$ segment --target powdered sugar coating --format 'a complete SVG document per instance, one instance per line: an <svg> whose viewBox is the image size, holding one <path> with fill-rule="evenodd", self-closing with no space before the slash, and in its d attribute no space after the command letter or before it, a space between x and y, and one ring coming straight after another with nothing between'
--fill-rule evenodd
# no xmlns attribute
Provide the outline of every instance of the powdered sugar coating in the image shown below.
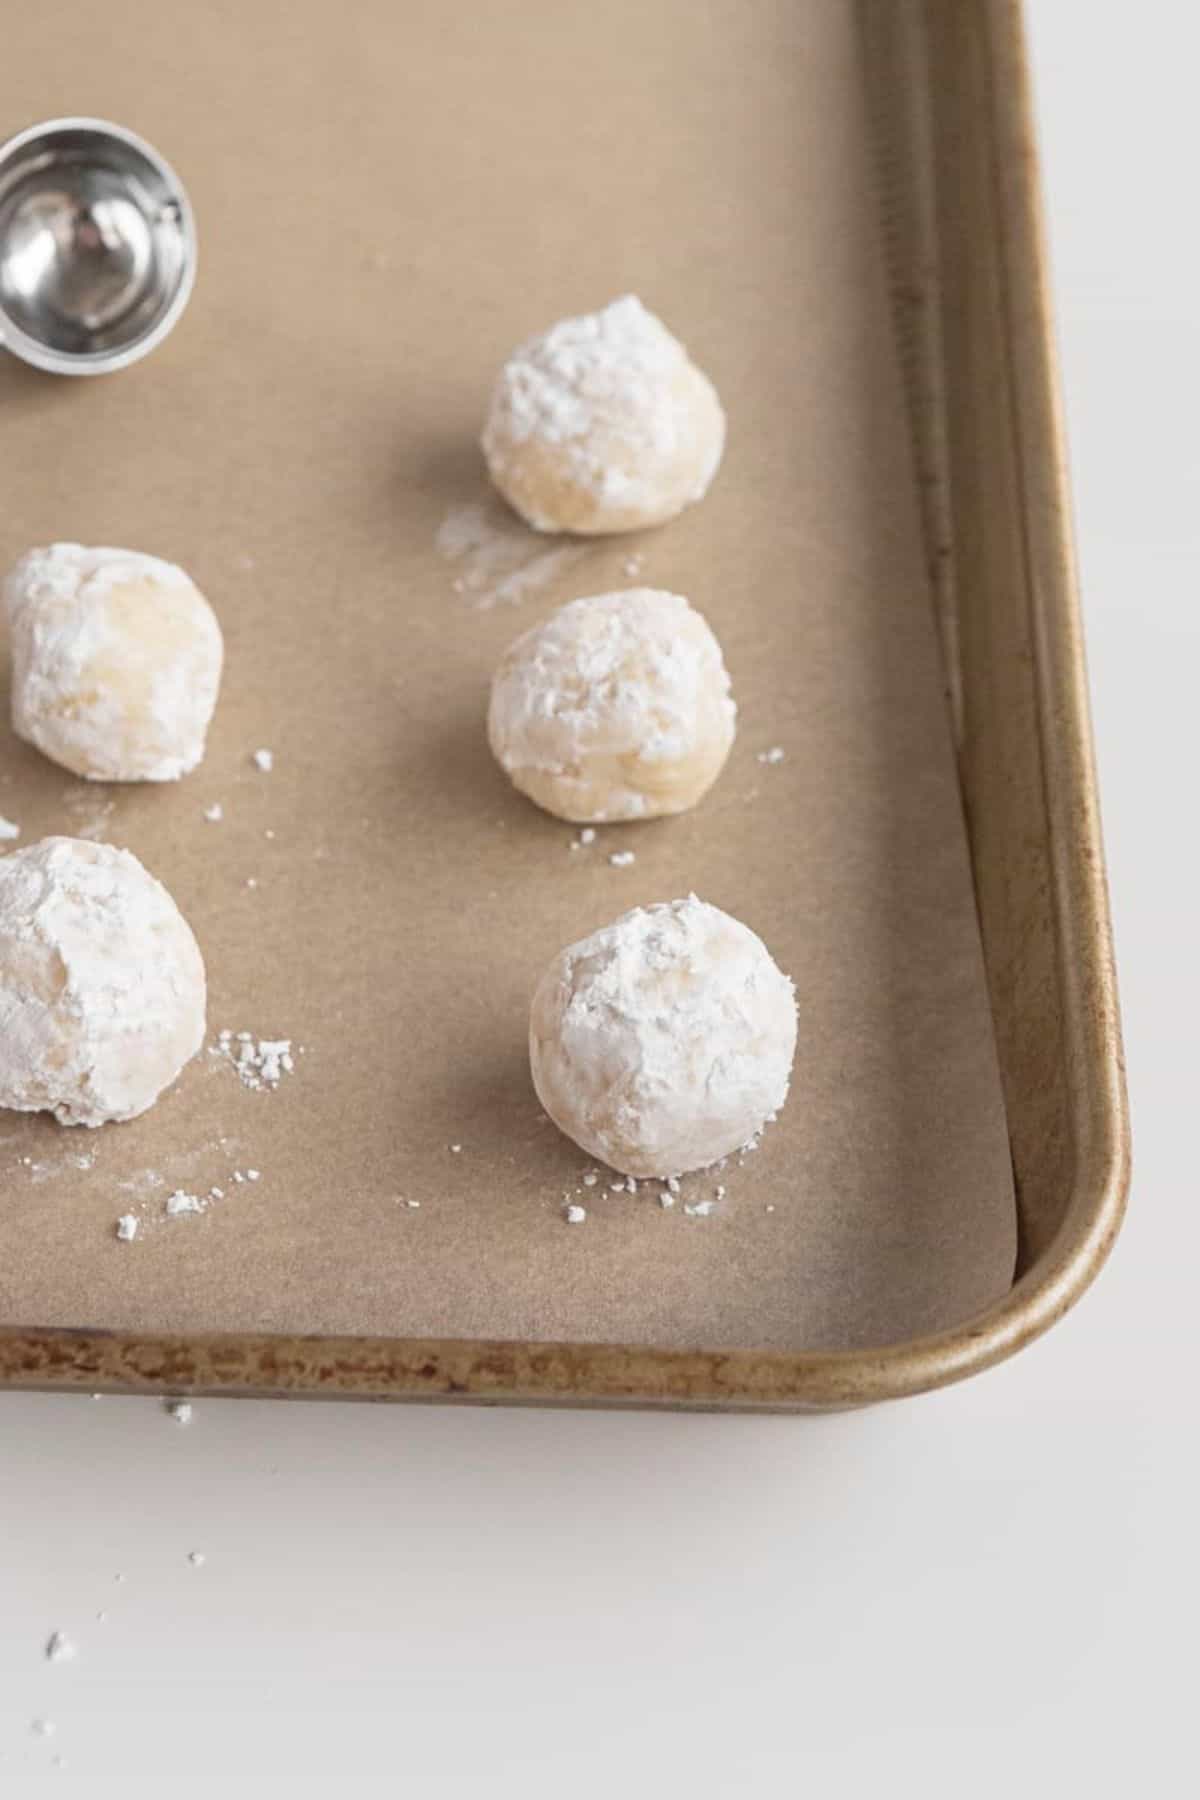
<svg viewBox="0 0 1200 1800"><path fill-rule="evenodd" d="M680 812L694 804L712 784L724 764L735 736L736 710L719 643L702 615L682 596L662 590L638 588L576 599L518 638L502 658L492 683L487 729L493 753L518 788L552 814L576 822L630 820Z"/></svg>
<svg viewBox="0 0 1200 1800"><path fill-rule="evenodd" d="M127 550L60 543L26 553L3 584L13 646L12 711L15 732L60 764L86 779L115 781L176 779L200 763L219 686L223 654L222 634L211 608L182 569L158 558Z"/></svg>
<svg viewBox="0 0 1200 1800"><path fill-rule="evenodd" d="M725 438L725 417L712 382L689 361L686 349L634 295L625 295L598 312L565 319L514 352L497 379L481 442L491 477L508 502L537 530L600 534L662 524L705 494L720 464Z"/></svg>
<svg viewBox="0 0 1200 1800"><path fill-rule="evenodd" d="M50 1110L61 1123L92 1126L133 1117L147 1109L199 1048L204 1036L206 990L204 964L193 934L164 887L128 851L78 839L50 837L0 859L0 1106L27 1111Z"/></svg>
<svg viewBox="0 0 1200 1800"><path fill-rule="evenodd" d="M694 896L634 910L558 954L538 984L531 1007L530 1056L534 1088L551 1119L588 1154L634 1176L670 1177L711 1164L746 1142L786 1101L796 1040L796 1010L793 986L749 927Z"/></svg>

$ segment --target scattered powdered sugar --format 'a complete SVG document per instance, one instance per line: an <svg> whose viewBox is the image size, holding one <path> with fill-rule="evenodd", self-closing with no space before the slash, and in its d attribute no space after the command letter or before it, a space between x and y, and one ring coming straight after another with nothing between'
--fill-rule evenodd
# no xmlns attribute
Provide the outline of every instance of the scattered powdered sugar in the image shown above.
<svg viewBox="0 0 1200 1800"><path fill-rule="evenodd" d="M760 764L769 765L777 765L783 762L785 758L785 752L783 747L776 745L757 753L756 759Z"/></svg>
<svg viewBox="0 0 1200 1800"><path fill-rule="evenodd" d="M590 1188L596 1186L599 1179L598 1172L590 1169L583 1174L582 1179L583 1186Z"/></svg>
<svg viewBox="0 0 1200 1800"><path fill-rule="evenodd" d="M684 1214L690 1217L709 1217L715 1209L716 1203L713 1199L704 1199L693 1203L685 1203L683 1207Z"/></svg>
<svg viewBox="0 0 1200 1800"><path fill-rule="evenodd" d="M595 842L597 833L593 827L585 827L580 832L578 838L570 842L569 849L575 851L589 847Z"/></svg>
<svg viewBox="0 0 1200 1800"><path fill-rule="evenodd" d="M659 1195L659 1204L662 1209L667 1210L672 1209L676 1203L676 1196L666 1189L663 1189Z"/></svg>
<svg viewBox="0 0 1200 1800"><path fill-rule="evenodd" d="M196 1214L205 1210L205 1203L199 1196L178 1190L166 1198L165 1209L167 1215L173 1217L185 1214Z"/></svg>
<svg viewBox="0 0 1200 1800"><path fill-rule="evenodd" d="M102 841L115 808L115 799L102 797L92 787L68 788L64 794L62 804L73 826L72 835L91 841Z"/></svg>
<svg viewBox="0 0 1200 1800"><path fill-rule="evenodd" d="M61 1630L55 1630L47 1640L44 1652L46 1660L55 1663L74 1660L78 1653L75 1643Z"/></svg>
<svg viewBox="0 0 1200 1800"><path fill-rule="evenodd" d="M222 803L217 802L203 809L203 816L206 821L215 823L223 820L224 816Z"/></svg>
<svg viewBox="0 0 1200 1800"><path fill-rule="evenodd" d="M637 860L634 852L630 850L615 851L609 855L608 860L611 866L619 868L631 866Z"/></svg>
<svg viewBox="0 0 1200 1800"><path fill-rule="evenodd" d="M139 1220L135 1215L127 1213L120 1216L116 1224L116 1237L123 1242L131 1242L136 1238L139 1228Z"/></svg>
<svg viewBox="0 0 1200 1800"><path fill-rule="evenodd" d="M440 553L459 568L453 583L456 592L470 597L478 611L504 605L517 605L546 586L585 554L585 547L571 542L549 548L497 500L459 505L451 509L444 518L434 541Z"/></svg>
<svg viewBox="0 0 1200 1800"><path fill-rule="evenodd" d="M55 1730L55 1723L50 1718L36 1718L31 1721L30 1730L36 1736L44 1738L52 1736Z"/></svg>
<svg viewBox="0 0 1200 1800"><path fill-rule="evenodd" d="M184 1400L168 1401L165 1406L165 1411L175 1424L180 1427L185 1427L189 1425L193 1416L193 1408L191 1403Z"/></svg>
<svg viewBox="0 0 1200 1800"><path fill-rule="evenodd" d="M260 748L253 751L252 760L260 772L271 772L274 766L274 755L271 749L265 748Z"/></svg>
<svg viewBox="0 0 1200 1800"><path fill-rule="evenodd" d="M198 1567L203 1566L206 1561L205 1553L199 1550L193 1550L188 1553L188 1562L193 1566Z"/></svg>
<svg viewBox="0 0 1200 1800"><path fill-rule="evenodd" d="M0 815L0 841L11 841L16 839L20 836L21 828L18 824Z"/></svg>
<svg viewBox="0 0 1200 1800"><path fill-rule="evenodd" d="M581 1205L572 1203L566 1205L564 1209L564 1219L569 1224L580 1224L586 1221L587 1215L586 1208Z"/></svg>
<svg viewBox="0 0 1200 1800"><path fill-rule="evenodd" d="M622 564L622 572L630 579L637 578L642 573L644 565L644 556L639 552L626 557Z"/></svg>
<svg viewBox="0 0 1200 1800"><path fill-rule="evenodd" d="M291 1039L256 1038L252 1032L224 1029L218 1035L216 1042L208 1048L210 1056L225 1060L234 1068L243 1086L256 1091L276 1089L285 1074L291 1073L295 1066Z"/></svg>

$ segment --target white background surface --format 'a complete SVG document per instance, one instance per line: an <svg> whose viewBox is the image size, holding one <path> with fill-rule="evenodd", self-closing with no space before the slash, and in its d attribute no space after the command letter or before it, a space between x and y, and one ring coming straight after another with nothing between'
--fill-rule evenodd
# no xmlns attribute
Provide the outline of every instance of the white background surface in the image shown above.
<svg viewBox="0 0 1200 1800"><path fill-rule="evenodd" d="M1200 34L1179 0L1124 7L1032 0L1032 25L1075 475L1084 592L1134 1114L1135 1186L1128 1226L1101 1281L1064 1325L1005 1367L948 1392L860 1415L811 1420L561 1414L202 1402L182 1430L153 1402L0 1395L0 1792L9 1800L71 1792L93 1796L275 1795L693 1796L862 1795L907 1784L924 1796L1027 1794L1182 1793L1192 1759L1198 1213L1195 778L1200 756L1200 444L1194 424L1200 367L1193 72ZM78 1640L76 1661L50 1666L41 1652L54 1627ZM31 1735L35 1717L55 1722L52 1738Z"/></svg>

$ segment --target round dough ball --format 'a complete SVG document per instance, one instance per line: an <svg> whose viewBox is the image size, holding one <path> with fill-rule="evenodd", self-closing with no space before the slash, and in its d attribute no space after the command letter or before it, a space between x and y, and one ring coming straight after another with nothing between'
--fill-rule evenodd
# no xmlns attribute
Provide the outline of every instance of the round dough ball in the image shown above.
<svg viewBox="0 0 1200 1800"><path fill-rule="evenodd" d="M508 503L535 529L594 535L661 525L705 494L721 461L726 419L712 383L689 359L685 348L635 296L627 295L596 313L564 320L518 349L500 371L481 442L491 478Z"/></svg>
<svg viewBox="0 0 1200 1800"><path fill-rule="evenodd" d="M145 1112L201 1046L205 1028L206 986L204 964L193 934L165 888L127 851L88 841L52 836L0 859L0 1106L27 1111L50 1110L61 1123L93 1126Z"/></svg>
<svg viewBox="0 0 1200 1800"><path fill-rule="evenodd" d="M516 787L553 815L575 822L621 821L678 813L694 805L717 779L735 737L736 708L719 643L705 620L680 594L640 588L581 598L566 604L510 645L493 678L487 731L493 753Z"/></svg>
<svg viewBox="0 0 1200 1800"><path fill-rule="evenodd" d="M708 1165L746 1144L786 1100L796 1039L796 1009L792 982L777 967L763 943L747 926L691 894L687 899L636 909L557 955L535 990L530 1019L530 1068L539 1100L556 1125L585 1151L623 1174L666 1178Z"/></svg>
<svg viewBox="0 0 1200 1800"><path fill-rule="evenodd" d="M174 780L200 763L220 681L223 652L222 632L208 603L181 568L134 551L61 543L27 552L4 582L12 645L12 715L15 732L76 775L104 781Z"/></svg>

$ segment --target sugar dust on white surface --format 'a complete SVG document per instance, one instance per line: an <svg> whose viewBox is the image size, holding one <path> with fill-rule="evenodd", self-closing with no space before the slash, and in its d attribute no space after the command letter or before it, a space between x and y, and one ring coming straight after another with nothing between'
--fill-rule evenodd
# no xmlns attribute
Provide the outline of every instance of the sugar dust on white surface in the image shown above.
<svg viewBox="0 0 1200 1800"><path fill-rule="evenodd" d="M0 814L0 842L16 840L20 835L21 831L20 825Z"/></svg>
<svg viewBox="0 0 1200 1800"><path fill-rule="evenodd" d="M586 1207L578 1204L572 1203L565 1206L563 1213L565 1221L569 1224L580 1224L586 1221L587 1215Z"/></svg>
<svg viewBox="0 0 1200 1800"><path fill-rule="evenodd" d="M166 1403L165 1410L167 1414L177 1426L184 1428L191 1424L193 1416L193 1408L191 1403L187 1401L171 1401Z"/></svg>
<svg viewBox="0 0 1200 1800"><path fill-rule="evenodd" d="M189 1564L195 1567L200 1567L204 1565L206 1561L206 1557L205 1553L199 1550L193 1550L188 1553L187 1559Z"/></svg>
<svg viewBox="0 0 1200 1800"><path fill-rule="evenodd" d="M610 853L608 861L611 866L618 868L628 867L634 864L636 860L636 853L630 850L622 850Z"/></svg>
<svg viewBox="0 0 1200 1800"><path fill-rule="evenodd" d="M485 503L476 502L455 506L444 516L434 542L440 554L458 568L453 584L455 592L469 596L477 610L487 610L500 605L517 605L546 586L585 553L585 547L569 543L547 548L546 543L497 502Z"/></svg>
<svg viewBox="0 0 1200 1800"><path fill-rule="evenodd" d="M71 1639L61 1630L54 1630L46 1641L44 1652L45 1659L53 1664L74 1660L78 1654L77 1647Z"/></svg>
<svg viewBox="0 0 1200 1800"><path fill-rule="evenodd" d="M136 1215L127 1213L120 1216L117 1221L115 1231L117 1239L122 1242L131 1242L136 1238L139 1228L139 1221Z"/></svg>
<svg viewBox="0 0 1200 1800"><path fill-rule="evenodd" d="M221 803L217 802L203 809L203 817L208 822L214 823L221 822L224 817L223 807Z"/></svg>
<svg viewBox="0 0 1200 1800"><path fill-rule="evenodd" d="M274 766L274 754L272 750L264 747L256 749L252 755L252 760L258 771L266 773L272 771Z"/></svg>
<svg viewBox="0 0 1200 1800"><path fill-rule="evenodd" d="M782 746L776 745L757 753L756 759L760 764L772 766L782 763L785 758L785 752Z"/></svg>

